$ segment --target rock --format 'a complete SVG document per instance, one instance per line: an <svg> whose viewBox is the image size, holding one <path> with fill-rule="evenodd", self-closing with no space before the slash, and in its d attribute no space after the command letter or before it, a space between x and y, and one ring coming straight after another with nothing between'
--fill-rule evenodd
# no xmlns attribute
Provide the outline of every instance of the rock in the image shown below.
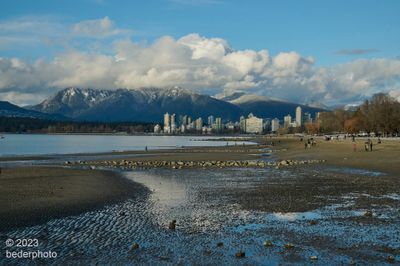
<svg viewBox="0 0 400 266"><path fill-rule="evenodd" d="M264 246L269 247L273 246L273 245L272 241L268 240L264 241Z"/></svg>
<svg viewBox="0 0 400 266"><path fill-rule="evenodd" d="M131 247L131 250L134 250L139 248L139 244L137 243L133 243Z"/></svg>
<svg viewBox="0 0 400 266"><path fill-rule="evenodd" d="M318 257L316 256L311 256L310 259L313 260L318 260Z"/></svg>
<svg viewBox="0 0 400 266"><path fill-rule="evenodd" d="M223 242L219 242L215 245L218 247L223 247L224 245L224 243Z"/></svg>
<svg viewBox="0 0 400 266"><path fill-rule="evenodd" d="M317 223L318 222L314 220L310 220L309 223L311 225L316 225Z"/></svg>
<svg viewBox="0 0 400 266"><path fill-rule="evenodd" d="M171 230L175 230L176 228L176 220L174 220L170 222L168 228Z"/></svg>
<svg viewBox="0 0 400 266"><path fill-rule="evenodd" d="M238 252L234 255L238 258L244 258L245 256L245 252L244 251L240 251Z"/></svg>
<svg viewBox="0 0 400 266"><path fill-rule="evenodd" d="M365 217L373 217L373 213L372 210L366 210L364 214Z"/></svg>
<svg viewBox="0 0 400 266"><path fill-rule="evenodd" d="M126 213L122 211L118 214L121 216L126 216Z"/></svg>
<svg viewBox="0 0 400 266"><path fill-rule="evenodd" d="M388 262L393 263L395 262L395 258L393 256L389 255L386 259Z"/></svg>
<svg viewBox="0 0 400 266"><path fill-rule="evenodd" d="M295 246L291 243L287 243L283 246L287 249L293 249Z"/></svg>

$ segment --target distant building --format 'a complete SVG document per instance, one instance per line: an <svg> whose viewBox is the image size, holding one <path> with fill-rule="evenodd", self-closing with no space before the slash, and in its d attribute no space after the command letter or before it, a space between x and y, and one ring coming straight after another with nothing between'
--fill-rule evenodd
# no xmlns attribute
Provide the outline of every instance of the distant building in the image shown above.
<svg viewBox="0 0 400 266"><path fill-rule="evenodd" d="M246 120L244 116L241 116L240 119L240 123L239 121L240 125L240 131L242 132L246 132Z"/></svg>
<svg viewBox="0 0 400 266"><path fill-rule="evenodd" d="M203 121L201 117L197 119L196 119L195 123L195 127L197 131L202 131L203 123Z"/></svg>
<svg viewBox="0 0 400 266"><path fill-rule="evenodd" d="M221 132L223 128L222 123L222 118L218 117L215 120L215 125L214 123L213 127L216 132Z"/></svg>
<svg viewBox="0 0 400 266"><path fill-rule="evenodd" d="M171 129L170 124L171 126L170 120L170 116L168 112L164 114L164 128L163 126L164 133L171 133Z"/></svg>
<svg viewBox="0 0 400 266"><path fill-rule="evenodd" d="M176 133L177 128L176 119L176 115L174 114L173 113L170 117L170 133Z"/></svg>
<svg viewBox="0 0 400 266"><path fill-rule="evenodd" d="M321 116L321 112L317 112L315 118L315 119L317 122L320 121Z"/></svg>
<svg viewBox="0 0 400 266"><path fill-rule="evenodd" d="M255 133L259 134L263 132L263 120L262 118L258 118L251 113L250 112L247 119L245 119L245 132L248 133Z"/></svg>
<svg viewBox="0 0 400 266"><path fill-rule="evenodd" d="M154 127L154 133L158 133L157 134L161 132L161 126L158 124L157 123Z"/></svg>
<svg viewBox="0 0 400 266"><path fill-rule="evenodd" d="M284 119L284 127L290 127L290 126L292 122L292 118L290 114L289 114L285 116Z"/></svg>
<svg viewBox="0 0 400 266"><path fill-rule="evenodd" d="M311 114L309 112L305 112L303 116L303 122L304 124L309 123L313 122L312 121Z"/></svg>
<svg viewBox="0 0 400 266"><path fill-rule="evenodd" d="M296 123L298 127L301 127L303 124L303 120L302 109L299 105L296 109Z"/></svg>
<svg viewBox="0 0 400 266"><path fill-rule="evenodd" d="M280 123L278 118L274 118L273 120L272 118L271 125L271 132L277 132L280 127Z"/></svg>
<svg viewBox="0 0 400 266"><path fill-rule="evenodd" d="M208 125L211 126L214 124L214 116L210 115L208 118Z"/></svg>

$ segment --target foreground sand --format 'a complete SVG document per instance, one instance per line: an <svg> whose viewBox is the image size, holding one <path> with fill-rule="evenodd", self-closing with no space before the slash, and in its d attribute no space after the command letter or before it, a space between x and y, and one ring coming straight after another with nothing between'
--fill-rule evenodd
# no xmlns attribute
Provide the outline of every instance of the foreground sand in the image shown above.
<svg viewBox="0 0 400 266"><path fill-rule="evenodd" d="M0 177L0 217L2 217L0 223L0 231L12 227L30 225L40 223L53 218L76 214L111 203L135 196L144 189L139 185L121 177L116 173L108 171L70 169L58 167L21 167L19 168L3 168Z"/></svg>

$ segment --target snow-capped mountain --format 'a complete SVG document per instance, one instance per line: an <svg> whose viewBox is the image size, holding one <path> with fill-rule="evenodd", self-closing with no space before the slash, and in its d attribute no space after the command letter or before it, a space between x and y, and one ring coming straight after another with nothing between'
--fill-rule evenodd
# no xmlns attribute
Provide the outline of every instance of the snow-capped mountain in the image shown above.
<svg viewBox="0 0 400 266"><path fill-rule="evenodd" d="M130 121L157 122L161 121L164 113L166 112L184 115L185 114L195 117L201 117L205 119L210 115L220 116L226 119L235 119L240 116L241 112L240 108L230 103L216 99L206 95L201 95L179 87L173 87L171 88L142 88L131 90L126 89L110 90L81 89L77 88L68 88L59 92L52 97L35 106L29 107L33 110L55 114L61 114L75 119L91 121Z"/></svg>
<svg viewBox="0 0 400 266"><path fill-rule="evenodd" d="M289 102L284 101L264 96L253 94L246 94L241 92L237 92L230 95L225 96L219 99L227 101L241 108L242 112L246 114L250 112L257 116L267 118L275 118L273 117L281 118L288 114L295 116L295 110L297 106L301 106L304 112L310 112L314 117L316 112L322 111L324 108L305 105Z"/></svg>
<svg viewBox="0 0 400 266"><path fill-rule="evenodd" d="M48 99L37 105L29 107L30 109L50 114L58 114L75 119L89 121L125 121L148 122L162 122L163 114L167 112L179 115L191 115L193 118L202 117L205 121L210 114L216 117L221 117L225 120L230 120L237 121L241 115L247 116L250 112L259 117L268 118L272 118L276 117L281 118L285 115L290 114L294 115L295 109L298 104L281 101L267 97L252 94L236 93L218 99L205 95L195 93L189 90L178 87L173 87L169 88L142 88L130 90L126 89L110 90L106 90L71 88L64 89ZM322 109L301 105L304 111L314 113Z"/></svg>

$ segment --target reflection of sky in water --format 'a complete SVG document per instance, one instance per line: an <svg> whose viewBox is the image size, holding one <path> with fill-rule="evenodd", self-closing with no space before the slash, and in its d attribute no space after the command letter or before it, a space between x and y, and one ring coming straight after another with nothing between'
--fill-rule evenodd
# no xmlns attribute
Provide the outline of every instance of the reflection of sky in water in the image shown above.
<svg viewBox="0 0 400 266"><path fill-rule="evenodd" d="M275 213L271 214L271 218L274 219L289 221L302 220L320 219L322 217L321 214L320 214L316 212L293 212L285 213L277 212L279 213Z"/></svg>
<svg viewBox="0 0 400 266"><path fill-rule="evenodd" d="M353 193L343 197L343 201L310 212L272 213L244 210L230 200L228 195L221 195L221 188L251 188L265 181L272 176L290 176L295 173L290 170L258 169L251 171L247 169L202 170L194 169L177 170L165 169L151 169L153 170L124 172L128 178L145 185L153 192L149 195L76 216L54 220L39 226L18 229L6 233L9 238L35 237L45 235L46 241L41 242L41 249L58 251L61 257L56 262L61 265L66 264L61 262L76 259L77 265L110 264L110 254L112 254L112 263L120 265L175 265L180 264L195 265L200 264L219 265L302 265L310 263L310 255L317 255L319 265L346 265L354 258L359 265L380 264L375 261L365 261L363 255L372 256L382 262L383 254L377 248L384 246L400 248L398 241L398 225L399 217L394 210L386 210L383 206L373 207L374 214L382 210L389 215L385 219L371 223L355 223L352 218L363 215L366 210L352 209L354 202L361 194ZM337 250L356 245L356 253L349 255ZM177 219L177 228L174 232L168 229L168 223L173 219ZM246 258L238 260L234 254L240 250L246 251ZM288 242L293 243L296 247L289 252L282 246ZM129 249L133 242L140 243L140 248L134 252ZM265 240L272 241L273 247L262 246ZM298 257L296 261L289 261L292 254ZM309 223L310 219L318 221L314 226ZM319 239L326 240L326 245L320 245ZM216 247L217 242L224 242L223 247ZM399 194L389 194L385 196L397 197ZM159 255L169 259L160 261Z"/></svg>
<svg viewBox="0 0 400 266"><path fill-rule="evenodd" d="M67 154L76 153L89 153L119 151L143 150L147 145L148 149L178 148L184 146L217 146L234 145L236 142L218 141L209 141L206 139L217 139L220 137L203 136L196 137L184 136L148 136L110 135L52 135L30 134L4 134L5 138L0 140L0 156L11 155Z"/></svg>
<svg viewBox="0 0 400 266"><path fill-rule="evenodd" d="M362 169L345 167L327 167L329 168L325 168L325 170L333 172L345 173L358 175L375 176L379 176L384 175L386 174L381 172L375 171L371 171L366 169Z"/></svg>

